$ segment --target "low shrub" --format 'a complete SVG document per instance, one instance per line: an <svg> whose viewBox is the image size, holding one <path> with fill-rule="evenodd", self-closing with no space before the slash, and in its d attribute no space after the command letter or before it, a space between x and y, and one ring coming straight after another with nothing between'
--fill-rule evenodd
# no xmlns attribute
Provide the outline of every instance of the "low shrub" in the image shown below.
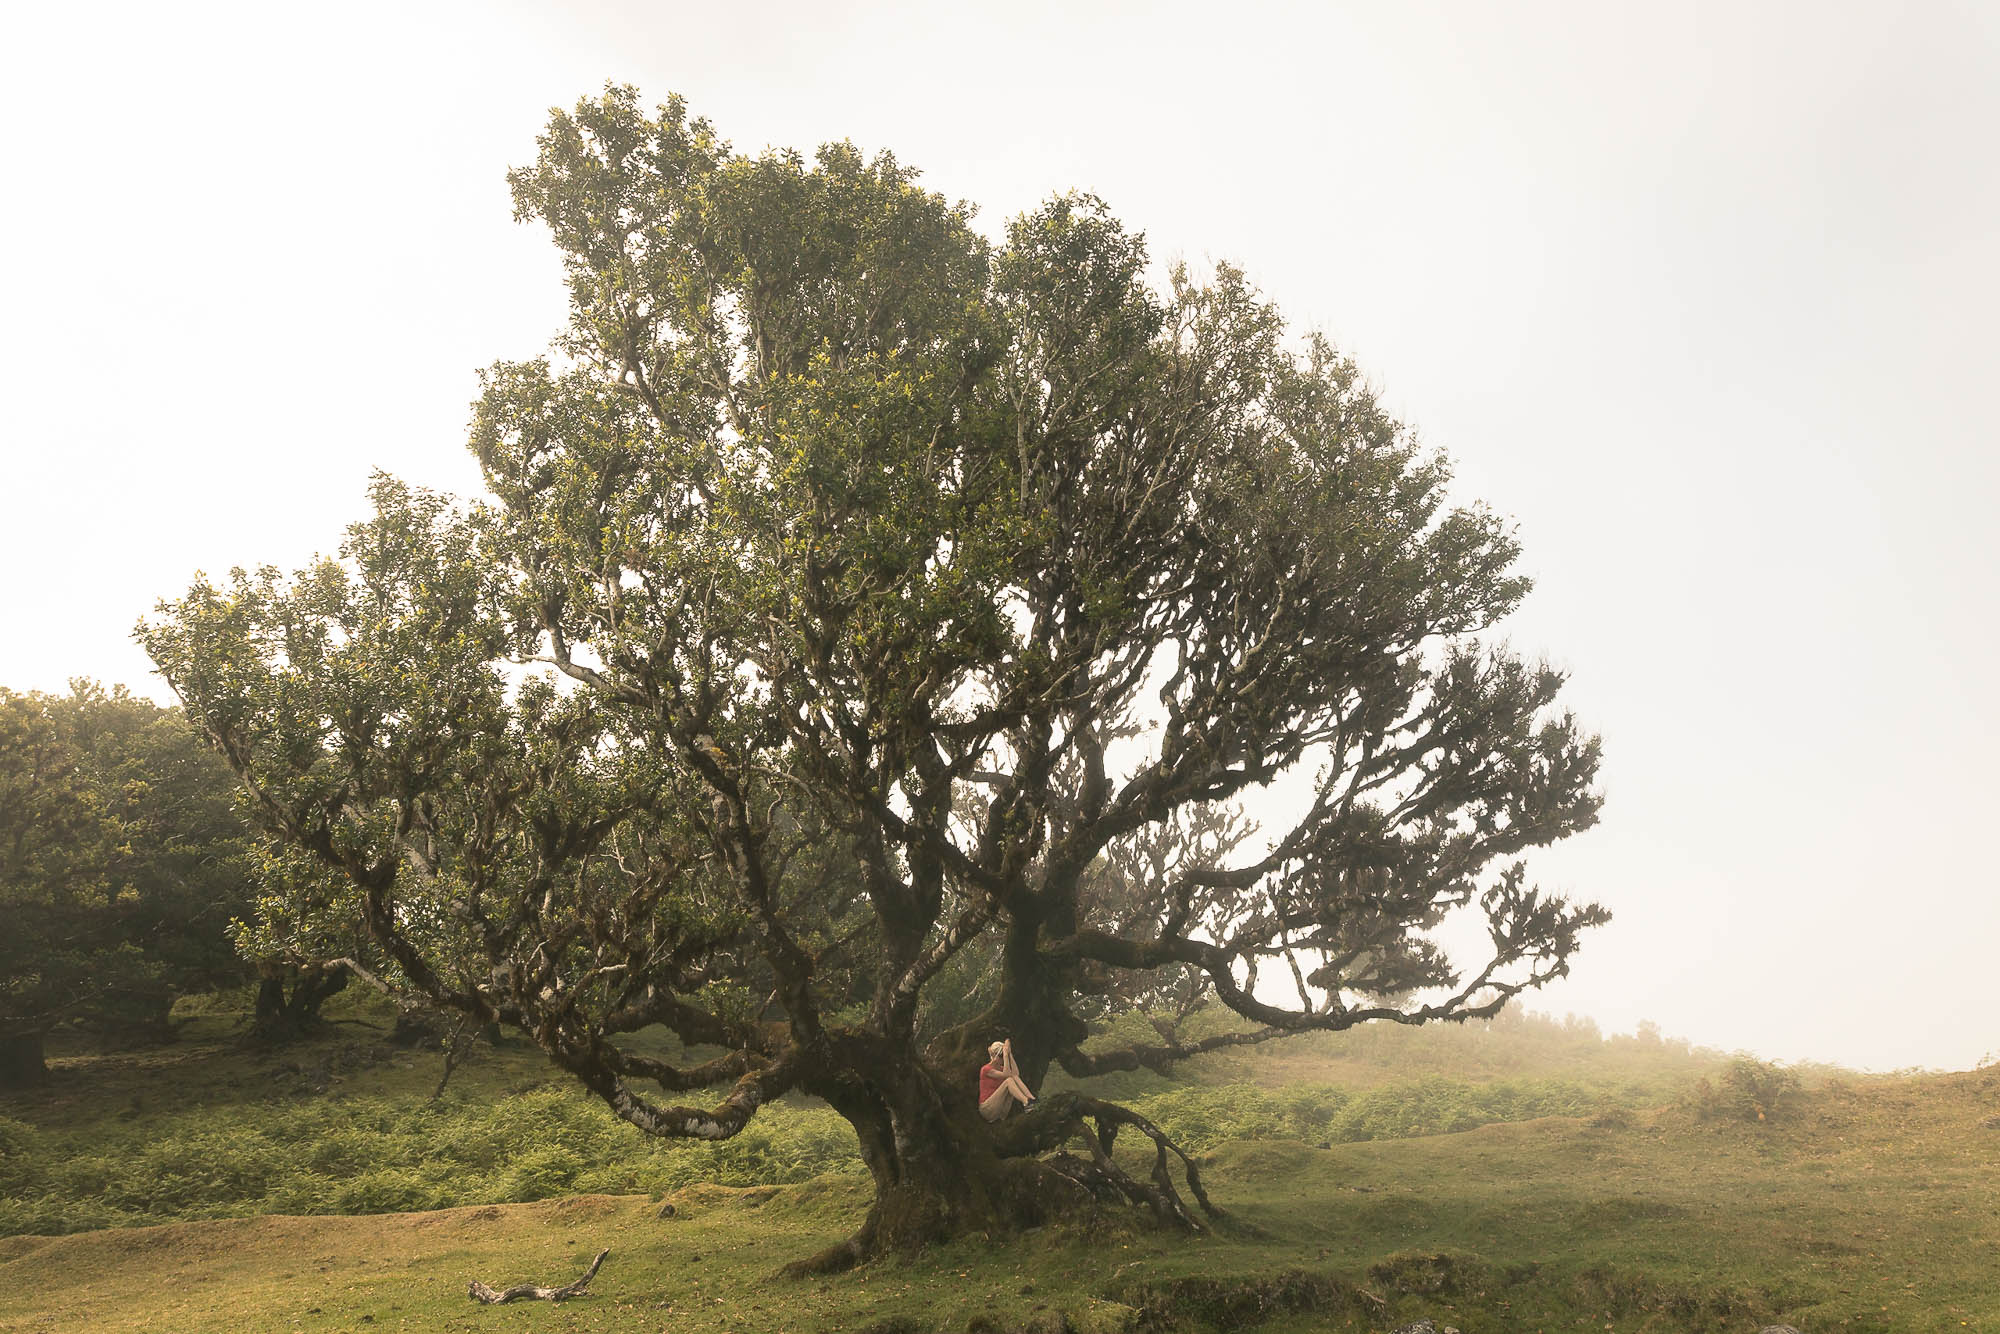
<svg viewBox="0 0 2000 1334"><path fill-rule="evenodd" d="M37 1187L45 1174L43 1164L36 1147L37 1135L34 1129L25 1123L0 1115L0 1197L25 1194Z"/></svg>
<svg viewBox="0 0 2000 1334"><path fill-rule="evenodd" d="M1705 1077L1697 1082L1687 1099L1698 1119L1705 1121L1734 1121L1760 1123L1789 1118L1803 1101L1802 1082L1797 1072L1743 1055L1731 1061L1715 1083Z"/></svg>
<svg viewBox="0 0 2000 1334"><path fill-rule="evenodd" d="M530 1150L513 1159L501 1181L501 1198L511 1201L533 1201L568 1193L588 1164L576 1151L557 1145L544 1145Z"/></svg>
<svg viewBox="0 0 2000 1334"><path fill-rule="evenodd" d="M331 1176L352 1176L365 1173L394 1160L400 1147L394 1134L355 1126L336 1129L303 1145L304 1166L313 1172Z"/></svg>
<svg viewBox="0 0 2000 1334"><path fill-rule="evenodd" d="M331 1211L343 1214L366 1214L413 1211L437 1208L453 1202L450 1195L409 1169L389 1169L371 1172L340 1183L331 1193ZM523 1198L543 1198L538 1195Z"/></svg>

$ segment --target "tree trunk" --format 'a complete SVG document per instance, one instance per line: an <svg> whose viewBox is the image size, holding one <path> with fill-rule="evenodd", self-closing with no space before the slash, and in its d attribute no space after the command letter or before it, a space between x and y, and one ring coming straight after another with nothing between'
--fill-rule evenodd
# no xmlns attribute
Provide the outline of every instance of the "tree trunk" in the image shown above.
<svg viewBox="0 0 2000 1334"><path fill-rule="evenodd" d="M281 975L267 974L259 979L253 1014L253 1027L259 1034L267 1034L279 1021L285 1009L285 986Z"/></svg>
<svg viewBox="0 0 2000 1334"><path fill-rule="evenodd" d="M805 1089L824 1098L853 1125L877 1195L864 1224L853 1237L791 1267L794 1273L830 1272L888 1252L912 1252L942 1241L973 1235L997 1238L1105 1203L1140 1204L1174 1227L1199 1228L1166 1174L1169 1150L1185 1163L1190 1186L1205 1209L1210 1208L1191 1162L1148 1122L1119 1108L1067 1092L1042 1100L1034 1111L989 1124L978 1112L975 1082L951 1079L916 1056L882 1051L888 1044L869 1044L876 1048L866 1059L850 1059L829 1078L807 1080ZM1131 1179L1108 1156L1113 1134L1118 1124L1134 1125L1160 1145L1152 1186ZM1081 1146L1086 1157L1063 1152L1037 1157L1070 1143Z"/></svg>
<svg viewBox="0 0 2000 1334"><path fill-rule="evenodd" d="M345 988L349 980L348 970L340 964L320 964L294 970L277 964L263 966L254 1008L253 1031L258 1037L268 1041L281 1042L296 1039L317 1026L321 1005ZM285 987L289 973L292 983L289 995Z"/></svg>
<svg viewBox="0 0 2000 1334"><path fill-rule="evenodd" d="M45 1063L44 1035L39 1032L0 1035L0 1090L14 1090L44 1086L48 1081L48 1071Z"/></svg>
<svg viewBox="0 0 2000 1334"><path fill-rule="evenodd" d="M885 1252L912 1252L941 1241L974 1234L1004 1236L1040 1222L1065 1204L1072 1207L1084 1201L1059 1184L1049 1187L1060 1198L1050 1198L1039 1165L1030 1160L1003 1158L991 1128L980 1116L970 1089L956 1100L948 1098L929 1072L913 1061L900 1069L872 1069L867 1078L812 1087L854 1126L877 1197L858 1234L795 1267L801 1272L833 1272Z"/></svg>

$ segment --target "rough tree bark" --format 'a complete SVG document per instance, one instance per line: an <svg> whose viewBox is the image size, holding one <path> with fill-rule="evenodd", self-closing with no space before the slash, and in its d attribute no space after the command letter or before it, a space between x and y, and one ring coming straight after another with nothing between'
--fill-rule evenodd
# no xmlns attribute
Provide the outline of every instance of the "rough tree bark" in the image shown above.
<svg viewBox="0 0 2000 1334"><path fill-rule="evenodd" d="M1105 1205L1137 1205L1168 1227L1198 1232L1205 1226L1184 1200L1173 1178L1176 1165L1202 1213L1221 1216L1207 1196L1192 1158L1147 1119L1114 1104L1066 1091L1042 1098L1033 1110L990 1124L979 1114L971 1080L951 1077L921 1057L886 1055L881 1062L801 1080L801 1088L823 1097L853 1125L877 1193L869 1214L856 1234L790 1267L794 1274L836 1271L885 1252L906 1252L965 1235L1003 1236ZM1156 1153L1150 1180L1133 1178L1110 1153L1120 1127L1130 1127L1153 1142Z"/></svg>
<svg viewBox="0 0 2000 1334"><path fill-rule="evenodd" d="M319 1012L326 1001L346 988L350 979L349 970L338 961L295 967L267 963L260 966L260 978L253 1015L253 1033L259 1039L272 1042L291 1041L311 1031L319 1022Z"/></svg>

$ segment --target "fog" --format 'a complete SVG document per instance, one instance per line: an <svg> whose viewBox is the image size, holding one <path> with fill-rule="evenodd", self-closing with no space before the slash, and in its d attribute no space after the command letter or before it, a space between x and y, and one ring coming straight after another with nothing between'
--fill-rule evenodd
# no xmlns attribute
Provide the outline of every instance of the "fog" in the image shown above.
<svg viewBox="0 0 2000 1334"><path fill-rule="evenodd" d="M1537 589L1507 635L1572 672L1571 704L1606 737L1604 823L1537 861L1539 879L1613 908L1568 978L1531 1003L1627 1033L1644 1019L1702 1045L1871 1068L1970 1066L2000 1045L1985 985L2000 909L1983 835L1999 792L1991 669L2000 554L1992 535L2000 209L1989 137L2000 116L1995 10L1968 5L1254 5L1064 5L766 4L750 19L714 5L233 5L46 7L14 17L1 84L14 152L1 234L5 393L0 685L51 690L84 675L168 696L128 637L133 621L201 569L302 562L360 514L371 468L463 492L477 485L462 439L476 366L539 351L565 312L553 248L512 219L503 171L528 158L547 110L620 80L656 101L677 90L742 150L849 138L923 168L930 187L976 202L988 229L1052 191L1087 188L1148 237L1155 257L1238 262L1301 326L1322 328L1359 361L1390 406L1458 462L1458 491L1515 519Z"/></svg>

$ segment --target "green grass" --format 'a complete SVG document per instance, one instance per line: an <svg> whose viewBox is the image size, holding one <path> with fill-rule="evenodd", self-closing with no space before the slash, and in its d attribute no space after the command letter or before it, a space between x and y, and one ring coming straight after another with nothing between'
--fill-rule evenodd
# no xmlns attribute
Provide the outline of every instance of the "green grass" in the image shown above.
<svg viewBox="0 0 2000 1334"><path fill-rule="evenodd" d="M434 1101L442 1057L386 1046L389 1016L358 995L337 1003L334 1034L281 1050L245 1046L232 1012L215 1006L190 1016L184 1041L164 1049L106 1054L77 1050L57 1058L50 1091L0 1101L0 1237L273 1213L305 1215L394 1212L537 1200L573 1193L664 1193L701 1180L728 1185L791 1184L860 1166L850 1128L814 1099L784 1099L764 1110L743 1134L717 1145L653 1141L624 1126L531 1048L478 1048ZM1600 1040L1593 1028L1528 1019L1482 1028L1364 1030L1200 1059L1171 1081L1147 1072L1088 1082L1089 1091L1127 1101L1196 1152L1236 1139L1296 1139L1317 1145L1440 1134L1541 1116L1633 1111L1672 1100L1726 1069L1721 1057L1674 1044ZM1400 1051L1403 1078L1384 1082Z"/></svg>
<svg viewBox="0 0 2000 1334"><path fill-rule="evenodd" d="M0 1236L263 1214L361 1214L533 1201L573 1193L662 1194L700 1181L735 1186L800 1183L825 1173L862 1170L852 1132L837 1113L807 1100L780 1101L765 1109L742 1134L714 1146L653 1140L636 1133L567 1081L536 1082L513 1090L450 1090L439 1100L396 1096L380 1087L416 1063L392 1057L369 1080L375 1091L284 1097L107 1118L45 1118L42 1126L0 1115ZM1440 1134L1547 1115L1607 1115L1633 1106L1582 1082L1549 1080L1473 1083L1434 1076L1354 1093L1323 1083L1272 1091L1253 1083L1193 1084L1135 1097L1129 1104L1198 1154L1234 1140L1295 1140L1320 1145Z"/></svg>
<svg viewBox="0 0 2000 1334"><path fill-rule="evenodd" d="M866 1208L866 1182L842 1175L784 1188L685 1187L669 1220L646 1198L591 1196L425 1214L228 1221L0 1242L0 1329L251 1331L273 1329L855 1330L897 1316L922 1329L964 1330L983 1312L1004 1330L1061 1309L1079 1324L1113 1329L1147 1311L1171 1310L1191 1330L1262 1309L1268 1331L1383 1329L1425 1313L1479 1334L1537 1330L1753 1330L1781 1318L1809 1332L2000 1330L1990 1261L2000 1237L1993 1114L2000 1074L1986 1071L1818 1090L1781 1120L1700 1119L1693 1107L1668 1109L1621 1126L1557 1117L1440 1137L1313 1148L1290 1141L1231 1142L1211 1154L1206 1176L1231 1217L1219 1236L1185 1242L1130 1224L1041 1230L1002 1247L971 1243L821 1281L774 1280L777 1267L843 1234ZM563 1307L477 1308L463 1297L464 1282L563 1281L604 1245L614 1252L588 1297Z"/></svg>
<svg viewBox="0 0 2000 1334"><path fill-rule="evenodd" d="M239 1218L0 1239L0 1330L212 1331L455 1330L891 1330L1048 1328L1059 1311L1078 1329L1384 1330L1426 1314L1474 1334L1567 1330L1747 1330L1783 1319L1807 1332L1999 1330L2000 1070L1883 1079L1804 1079L1663 1044L1644 1058L1597 1038L1598 1056L1521 1058L1560 1025L1422 1039L1402 1080L1348 1078L1374 1051L1304 1050L1282 1059L1306 1087L1263 1078L1256 1064L1219 1063L1195 1083L1126 1092L1203 1149L1209 1190L1230 1215L1214 1236L1186 1241L1124 1219L1040 1230L1002 1245L971 1242L821 1280L776 1280L775 1270L850 1231L867 1207L866 1179L817 1167L846 1160L851 1140L813 1128L823 1108L774 1107L761 1148L650 1145L559 1084L531 1052L489 1052L456 1076L442 1105L426 1105L437 1057L376 1056L365 1028L297 1054L259 1054L195 1024L195 1040L164 1052L69 1058L50 1093L0 1103L0 1175L18 1184L39 1173L36 1201L98 1199L140 1218L132 1191L154 1182L144 1208L270 1209L306 1175L324 1179L310 1208L394 1207L424 1191L549 1195L531 1203L467 1204L441 1211ZM614 1252L587 1297L563 1306L477 1307L463 1295L467 1280L566 1282L603 1246ZM730 1174L741 1180L788 1176L795 1184L731 1188L695 1178ZM352 1050L322 1094L309 1076L344 1047ZM1487 1042L1477 1059L1441 1045ZM674 1218L658 1218L657 1192L677 1205ZM1469 1117L1494 1123L1445 1134Z"/></svg>
<svg viewBox="0 0 2000 1334"><path fill-rule="evenodd" d="M802 1180L859 1165L852 1129L826 1107L799 1099L772 1104L744 1133L716 1147L651 1140L622 1123L529 1048L477 1049L435 1100L442 1057L388 1047L381 1031L351 1017L333 1037L276 1050L245 1046L225 1024L195 1023L187 1040L162 1050L56 1058L49 1092L0 1099L0 1235L65 1233L120 1226L261 1214L363 1214L535 1200L576 1193L663 1193L700 1180L741 1186Z"/></svg>

